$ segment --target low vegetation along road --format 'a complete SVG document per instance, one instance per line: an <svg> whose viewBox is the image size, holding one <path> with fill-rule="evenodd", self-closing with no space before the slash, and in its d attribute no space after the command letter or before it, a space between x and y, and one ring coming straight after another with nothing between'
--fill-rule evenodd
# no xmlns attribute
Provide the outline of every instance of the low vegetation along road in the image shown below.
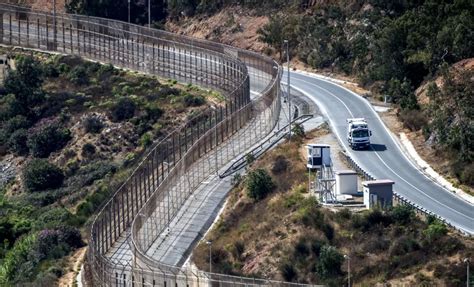
<svg viewBox="0 0 474 287"><path fill-rule="evenodd" d="M474 234L474 209L472 205L434 182L423 174L402 152L392 136L370 104L366 100L352 92L332 82L298 73L291 73L291 83L292 87L304 93L316 102L328 119L333 130L340 142L353 159L368 173L378 179L390 179L395 182L394 190L399 194L413 203L443 218L450 224L470 235ZM373 134L371 140L371 148L367 150L351 150L346 140L346 118L365 117Z"/></svg>

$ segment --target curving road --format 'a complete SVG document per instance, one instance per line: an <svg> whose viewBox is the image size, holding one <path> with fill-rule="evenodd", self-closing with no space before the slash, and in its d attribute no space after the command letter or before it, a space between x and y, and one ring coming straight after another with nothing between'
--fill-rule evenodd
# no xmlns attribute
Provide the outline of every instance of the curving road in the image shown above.
<svg viewBox="0 0 474 287"><path fill-rule="evenodd" d="M351 156L366 172L379 179L390 179L395 182L394 190L401 195L412 202L438 215L454 226L471 235L474 233L474 206L432 181L416 168L400 149L394 139L368 101L348 90L332 82L298 73L291 72L291 87L305 94L317 104L328 119L331 127L341 143ZM366 118L373 133L371 140L371 149L354 151L348 146L346 139L346 119L352 117L362 117Z"/></svg>

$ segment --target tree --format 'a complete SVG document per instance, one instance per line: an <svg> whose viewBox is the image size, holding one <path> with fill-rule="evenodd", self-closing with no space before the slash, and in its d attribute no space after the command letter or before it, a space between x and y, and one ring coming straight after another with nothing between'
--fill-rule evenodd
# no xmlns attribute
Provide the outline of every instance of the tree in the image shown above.
<svg viewBox="0 0 474 287"><path fill-rule="evenodd" d="M262 199L276 187L270 175L263 169L256 169L256 170L249 172L247 179L247 193L249 197L257 201Z"/></svg>
<svg viewBox="0 0 474 287"><path fill-rule="evenodd" d="M10 104L10 110L14 111L14 115L23 115L29 118L33 118L37 117L35 108L44 101L44 94L41 88L43 81L43 71L39 62L29 56L20 56L17 60L17 69L9 73L5 80L4 85L6 93L15 95Z"/></svg>

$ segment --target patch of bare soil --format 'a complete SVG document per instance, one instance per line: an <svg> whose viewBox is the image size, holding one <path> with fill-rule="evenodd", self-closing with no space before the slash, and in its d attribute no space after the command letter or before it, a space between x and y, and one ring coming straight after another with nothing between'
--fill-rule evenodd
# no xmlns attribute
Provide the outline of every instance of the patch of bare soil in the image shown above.
<svg viewBox="0 0 474 287"><path fill-rule="evenodd" d="M66 265L69 267L65 269L70 271L63 275L58 281L58 286L70 287L75 286L76 286L75 283L76 277L79 272L82 265L83 264L87 249L87 247L84 247L77 250L72 254L66 258Z"/></svg>
<svg viewBox="0 0 474 287"><path fill-rule="evenodd" d="M260 41L257 30L268 22L268 17L264 16L252 16L249 10L236 7L231 7L221 11L214 15L207 17L197 18L189 18L183 19L178 22L167 22L166 29L171 32L194 37L223 43L245 49L261 52L265 50L266 44Z"/></svg>

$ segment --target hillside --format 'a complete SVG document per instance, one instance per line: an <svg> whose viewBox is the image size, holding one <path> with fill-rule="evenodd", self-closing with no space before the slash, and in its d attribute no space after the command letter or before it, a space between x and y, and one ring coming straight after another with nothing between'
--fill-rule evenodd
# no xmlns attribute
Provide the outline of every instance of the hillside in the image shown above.
<svg viewBox="0 0 474 287"><path fill-rule="evenodd" d="M462 69L455 68L474 56L473 44L474 40L473 30L474 6L473 1L404 1L400 2L374 1L262 1L259 5L251 1L202 1L183 17L169 17L165 27L171 31L221 42L267 54L277 59L285 59L282 41L288 38L292 65L296 68L329 73L333 76L352 79L369 91L374 102L386 97L393 105L396 117L409 132L420 153L435 166L440 156L445 163L437 168L438 172L448 177L453 183L469 192L474 186L472 167L474 155L474 113L469 110L472 105L472 66L467 65ZM439 94L436 104L427 105L427 95L420 98L416 91L428 87L430 82L440 78L452 78L449 84L437 87ZM454 92L457 99L463 99L463 105L453 105L447 95ZM431 85L431 97L434 97L435 86ZM426 153L424 149L431 149L432 153Z"/></svg>
<svg viewBox="0 0 474 287"><path fill-rule="evenodd" d="M200 111L212 105L218 105L222 98L219 94L188 85L184 86L173 80L166 80L118 69L112 66L89 62L76 57L53 55L1 48L0 54L8 54L15 62L16 69L9 72L4 84L0 89L0 167L2 171L0 178L0 240L3 244L0 248L0 285L16 285L28 282L37 286L52 286L58 278L67 273L75 262L69 262L68 255L86 246L85 238L91 218L109 197L131 173L147 150L171 131L177 128Z"/></svg>
<svg viewBox="0 0 474 287"><path fill-rule="evenodd" d="M209 248L205 241L212 240L212 271L216 272L306 283L340 286L347 282L347 259L342 255L350 255L351 279L355 286L373 286L385 284L396 286L464 286L465 266L461 259L474 255L474 241L447 230L445 226L434 218L419 218L408 206L397 206L390 210L361 210L338 207L328 208L319 204L313 195L307 192L307 177L303 150L306 143L315 141L329 131L321 129L310 135L308 139L294 140L282 144L253 163L246 176L238 177L222 214L216 224L194 251L192 258L199 269L209 270ZM255 198L251 192L256 184L260 189L267 188L271 191L262 197Z"/></svg>

